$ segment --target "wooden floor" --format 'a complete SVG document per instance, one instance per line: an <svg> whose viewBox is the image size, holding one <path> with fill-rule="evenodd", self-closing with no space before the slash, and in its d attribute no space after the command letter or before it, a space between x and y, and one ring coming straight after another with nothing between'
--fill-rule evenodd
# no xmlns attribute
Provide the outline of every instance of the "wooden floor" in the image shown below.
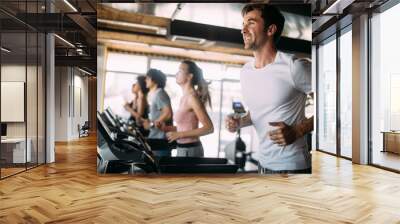
<svg viewBox="0 0 400 224"><path fill-rule="evenodd" d="M2 178L18 173L26 170L24 166L24 168L17 167L19 168L1 168L1 176Z"/></svg>
<svg viewBox="0 0 400 224"><path fill-rule="evenodd" d="M19 173L24 171L28 169L32 169L36 167L38 165L36 164L27 164L27 166L25 169L25 165L21 164L23 165L18 165L18 167L11 167L1 168L1 178L3 178Z"/></svg>
<svg viewBox="0 0 400 224"><path fill-rule="evenodd" d="M321 153L313 152L313 174L309 175L269 176L245 175L161 176L130 176L126 175L98 176L96 172L96 142L94 136L66 144L57 144L56 163L39 167L21 174L0 181L0 223L159 223L328 223L400 223L400 175L369 166L352 165L350 161L341 159Z"/></svg>

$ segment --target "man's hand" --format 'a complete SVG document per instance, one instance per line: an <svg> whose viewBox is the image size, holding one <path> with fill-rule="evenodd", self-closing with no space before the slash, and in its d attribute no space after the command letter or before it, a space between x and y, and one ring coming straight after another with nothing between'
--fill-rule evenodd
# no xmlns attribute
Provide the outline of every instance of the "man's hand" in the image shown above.
<svg viewBox="0 0 400 224"><path fill-rule="evenodd" d="M169 129L167 129L167 124L166 126L165 122L155 122L155 126L162 131L165 132Z"/></svg>
<svg viewBox="0 0 400 224"><path fill-rule="evenodd" d="M228 130L228 131L233 133L237 131L239 127L239 120L240 118L232 116L227 116L225 120L225 125Z"/></svg>
<svg viewBox="0 0 400 224"><path fill-rule="evenodd" d="M162 129L164 122L159 120L155 120L154 122L154 126L159 129L162 130ZM165 128L165 125L164 126Z"/></svg>
<svg viewBox="0 0 400 224"><path fill-rule="evenodd" d="M297 129L296 126L290 126L283 122L269 122L269 126L270 125L278 128L269 132L268 135L272 141L280 146L284 146L292 144L295 140L296 140L303 135L299 132L301 131Z"/></svg>

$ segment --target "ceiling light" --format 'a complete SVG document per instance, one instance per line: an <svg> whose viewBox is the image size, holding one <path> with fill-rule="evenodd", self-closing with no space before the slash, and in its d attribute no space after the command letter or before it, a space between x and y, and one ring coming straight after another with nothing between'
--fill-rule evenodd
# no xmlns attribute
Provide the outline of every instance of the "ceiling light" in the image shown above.
<svg viewBox="0 0 400 224"><path fill-rule="evenodd" d="M108 24L113 25L129 27L136 28L145 29L154 31L158 34L162 35L166 35L167 33L167 29L163 27L154 26L141 24L132 23L126 22L116 21L104 19L98 19L97 22L100 23Z"/></svg>
<svg viewBox="0 0 400 224"><path fill-rule="evenodd" d="M74 45L70 42L60 36L56 34L53 35L68 45L73 48L75 48L75 45Z"/></svg>
<svg viewBox="0 0 400 224"><path fill-rule="evenodd" d="M127 45L133 46L146 47L150 46L149 45L149 44L137 42L121 41L119 40L105 39L100 38L96 41L101 42L113 44L124 45L126 46Z"/></svg>
<svg viewBox="0 0 400 224"><path fill-rule="evenodd" d="M2 47L1 46L1 51L3 51L7 53L10 53L12 51L6 48Z"/></svg>
<svg viewBox="0 0 400 224"><path fill-rule="evenodd" d="M171 39L171 40L175 42L176 41L183 41L190 42L202 45L203 44L206 42L206 39L202 38L198 38L185 36L177 35L173 35Z"/></svg>
<svg viewBox="0 0 400 224"><path fill-rule="evenodd" d="M64 1L74 12L78 12L78 11L68 0L64 0Z"/></svg>

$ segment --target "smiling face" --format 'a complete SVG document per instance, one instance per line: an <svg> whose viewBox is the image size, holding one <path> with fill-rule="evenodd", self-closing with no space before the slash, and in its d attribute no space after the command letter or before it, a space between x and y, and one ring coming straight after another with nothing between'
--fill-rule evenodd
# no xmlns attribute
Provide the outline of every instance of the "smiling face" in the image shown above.
<svg viewBox="0 0 400 224"><path fill-rule="evenodd" d="M243 18L243 23L242 34L244 42L245 48L245 49L256 50L258 49L266 43L268 39L268 35L264 28L264 21L259 10L252 10L245 14Z"/></svg>

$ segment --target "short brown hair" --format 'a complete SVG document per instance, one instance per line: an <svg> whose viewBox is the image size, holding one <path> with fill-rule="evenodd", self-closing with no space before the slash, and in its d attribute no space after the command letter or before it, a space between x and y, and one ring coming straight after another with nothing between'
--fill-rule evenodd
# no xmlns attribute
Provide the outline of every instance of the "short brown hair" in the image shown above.
<svg viewBox="0 0 400 224"><path fill-rule="evenodd" d="M249 12L255 10L257 10L261 12L261 17L263 18L264 22L264 27L266 31L270 25L275 24L277 28L277 30L274 35L274 41L276 45L281 36L283 29L285 21L284 17L278 8L272 5L264 4L246 4L242 10L242 16L244 16Z"/></svg>

